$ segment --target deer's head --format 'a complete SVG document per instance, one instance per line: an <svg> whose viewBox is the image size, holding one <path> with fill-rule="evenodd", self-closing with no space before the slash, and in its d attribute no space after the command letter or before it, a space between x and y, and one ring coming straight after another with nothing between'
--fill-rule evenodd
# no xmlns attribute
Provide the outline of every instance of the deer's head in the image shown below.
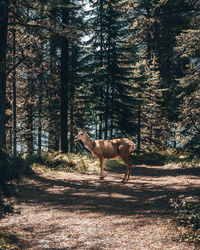
<svg viewBox="0 0 200 250"><path fill-rule="evenodd" d="M78 133L74 140L75 140L75 142L80 140L85 141L87 136L87 134L86 130L78 129Z"/></svg>

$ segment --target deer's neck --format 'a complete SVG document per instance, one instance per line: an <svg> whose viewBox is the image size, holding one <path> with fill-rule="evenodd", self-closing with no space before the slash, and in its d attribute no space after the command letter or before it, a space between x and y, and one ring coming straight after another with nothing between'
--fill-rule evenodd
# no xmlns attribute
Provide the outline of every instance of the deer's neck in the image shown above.
<svg viewBox="0 0 200 250"><path fill-rule="evenodd" d="M87 136L85 140L83 140L84 145L92 152L94 147L94 141L89 138L91 137Z"/></svg>

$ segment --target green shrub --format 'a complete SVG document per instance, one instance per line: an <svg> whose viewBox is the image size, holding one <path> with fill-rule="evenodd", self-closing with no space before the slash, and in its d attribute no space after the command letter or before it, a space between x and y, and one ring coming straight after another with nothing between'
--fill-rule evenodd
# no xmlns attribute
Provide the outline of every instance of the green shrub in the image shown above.
<svg viewBox="0 0 200 250"><path fill-rule="evenodd" d="M163 165L167 162L169 161L170 156L168 152L145 152L138 155L133 156L133 161L136 163L134 164L139 164L156 165Z"/></svg>
<svg viewBox="0 0 200 250"><path fill-rule="evenodd" d="M16 236L14 235L12 235L1 229L0 230L0 249L15 250L19 250L20 248L16 246L16 243L18 243L18 240Z"/></svg>
<svg viewBox="0 0 200 250"><path fill-rule="evenodd" d="M24 162L27 167L29 167L33 164L37 162L40 162L41 161L41 157L40 157L35 154L28 154L24 155L20 158L23 159Z"/></svg>
<svg viewBox="0 0 200 250"><path fill-rule="evenodd" d="M125 170L125 164L119 157L118 159L108 160L106 161L105 166L105 170L109 171L124 172Z"/></svg>
<svg viewBox="0 0 200 250"><path fill-rule="evenodd" d="M178 164L179 164L180 167L185 165L187 166L191 166L192 164L192 167L196 166L200 163L200 159L197 155L193 155L189 153L183 152L180 151L180 152L173 150L169 150L171 151L164 151L150 152L146 152L139 154L134 155L133 154L132 159L135 164L158 165L163 165L171 163Z"/></svg>
<svg viewBox="0 0 200 250"><path fill-rule="evenodd" d="M25 160L20 157L11 157L4 151L0 151L0 217L2 217L4 213L12 212L12 208L9 204L5 204L4 197L8 197L12 196L16 194L13 186L11 182L14 180L19 180L21 176L29 174L31 170L30 166L26 164Z"/></svg>
<svg viewBox="0 0 200 250"><path fill-rule="evenodd" d="M60 171L64 171L71 172L75 171L90 172L92 171L95 172L99 170L99 160L89 155L83 155L70 153L66 154L62 154L58 152L43 152L40 159L36 162L36 165L40 166L44 166L53 170Z"/></svg>
<svg viewBox="0 0 200 250"><path fill-rule="evenodd" d="M184 199L171 199L170 201L170 205L173 209L175 220L182 225L190 229L191 233L190 234L187 238L187 240L192 240L196 241L200 243L200 204L194 204L190 202L188 202Z"/></svg>
<svg viewBox="0 0 200 250"><path fill-rule="evenodd" d="M3 183L5 183L9 181L18 179L23 175L30 173L30 164L27 164L26 160L20 157L10 157L6 152L2 151L0 151L0 176L1 176L0 180L0 184Z"/></svg>

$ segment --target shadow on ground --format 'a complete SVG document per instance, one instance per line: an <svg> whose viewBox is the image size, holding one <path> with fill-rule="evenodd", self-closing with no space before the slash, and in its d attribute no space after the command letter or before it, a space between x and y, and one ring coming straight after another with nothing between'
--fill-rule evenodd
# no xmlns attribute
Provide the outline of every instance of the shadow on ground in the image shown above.
<svg viewBox="0 0 200 250"><path fill-rule="evenodd" d="M132 172L134 176L152 176L156 177L167 176L172 176L189 175L199 176L200 178L200 165L198 169L197 167L191 168L177 168L175 169L171 168L165 169L167 168L163 165L154 166L141 164L142 165L138 165L132 168ZM120 163L116 160L111 160L115 163L111 165L108 165L106 168L107 171L111 172L120 173L124 173L125 171L125 165Z"/></svg>
<svg viewBox="0 0 200 250"><path fill-rule="evenodd" d="M98 181L98 174L71 174L69 179L67 174L64 175L63 179L58 179L51 174L52 176L45 177L41 175L33 175L32 180L20 185L19 190L20 188L21 199L26 202L44 206L48 209L54 209L65 210L73 212L77 211L83 213L94 212L109 215L126 215L141 214L145 216L165 215L170 213L169 200L170 198L182 195L185 196L200 196L197 188L188 184L180 183L180 188L177 189L177 186L170 180L170 176L186 175L190 178L197 178L200 174L199 169L189 169L173 170L160 167L138 166L133 169L131 181L127 184L120 183L120 178L123 176L119 174L121 170L117 170L118 173L111 172L107 172L107 178L103 181ZM169 177L169 182L166 184L161 183L159 177ZM123 174L125 170L123 167Z"/></svg>

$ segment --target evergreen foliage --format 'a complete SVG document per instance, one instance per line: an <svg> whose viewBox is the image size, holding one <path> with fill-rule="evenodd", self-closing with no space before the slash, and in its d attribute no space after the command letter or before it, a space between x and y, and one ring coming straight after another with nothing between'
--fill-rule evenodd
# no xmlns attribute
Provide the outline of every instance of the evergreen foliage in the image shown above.
<svg viewBox="0 0 200 250"><path fill-rule="evenodd" d="M137 151L146 150L165 149L169 147L182 148L186 146L195 153L199 153L199 46L198 42L199 34L198 22L199 18L199 10L198 1L191 1L185 0L175 1L169 0L165 1L143 0L126 1L118 0L62 1L40 1L36 3L30 0L22 1L9 1L9 6L2 10L0 27L5 36L1 38L6 47L1 47L2 69L0 79L2 85L1 92L1 128L0 132L1 148L5 148L15 156L21 152L36 153L40 155L43 150L61 150L65 152L72 152L76 150L73 140L77 127L86 127L96 139L107 139L122 136L131 137L137 143ZM5 62L7 70L7 74L5 82Z"/></svg>

